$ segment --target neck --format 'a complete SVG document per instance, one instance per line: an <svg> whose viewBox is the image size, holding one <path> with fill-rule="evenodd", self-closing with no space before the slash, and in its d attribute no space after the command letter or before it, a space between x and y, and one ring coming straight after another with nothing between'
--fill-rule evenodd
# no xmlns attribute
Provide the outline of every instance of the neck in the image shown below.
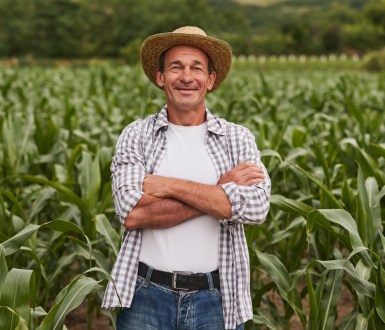
<svg viewBox="0 0 385 330"><path fill-rule="evenodd" d="M205 108L200 109L196 110L180 111L173 111L173 109L167 108L168 120L170 122L176 125L185 126L197 126L203 124L206 120L206 113Z"/></svg>

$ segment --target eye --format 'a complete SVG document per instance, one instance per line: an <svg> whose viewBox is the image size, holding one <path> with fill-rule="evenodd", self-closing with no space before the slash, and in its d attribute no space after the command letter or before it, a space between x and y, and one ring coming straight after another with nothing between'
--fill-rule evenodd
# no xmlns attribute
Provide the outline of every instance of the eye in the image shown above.
<svg viewBox="0 0 385 330"><path fill-rule="evenodd" d="M181 70L181 66L179 65L172 65L170 68L171 71L177 71Z"/></svg>
<svg viewBox="0 0 385 330"><path fill-rule="evenodd" d="M202 67L196 66L198 67L193 67L193 70L199 72L203 72L204 71Z"/></svg>

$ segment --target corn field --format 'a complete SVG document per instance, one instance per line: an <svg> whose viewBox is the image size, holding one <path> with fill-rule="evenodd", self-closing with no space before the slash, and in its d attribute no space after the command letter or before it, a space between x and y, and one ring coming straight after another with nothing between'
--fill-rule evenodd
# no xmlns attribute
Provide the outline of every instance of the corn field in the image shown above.
<svg viewBox="0 0 385 330"><path fill-rule="evenodd" d="M209 94L207 104L211 112L248 127L253 132L272 181L271 210L265 223L259 226L246 226L246 233L250 251L254 318L246 324L248 329L292 329L295 323L299 329L385 329L385 323L385 130L385 75L370 74L357 70L344 71L326 70L260 70L255 63L235 63L226 83L214 93ZM112 199L109 167L117 139L122 129L132 121L158 111L165 103L162 92L151 86L138 67L108 64L101 64L84 67L0 67L0 329L65 329L69 313L87 302L88 328L92 329L94 312L110 317L110 326L114 328L114 312L101 311L99 306L114 261L119 249L122 230L115 217ZM341 292L347 292L351 298L347 313L341 315Z"/></svg>

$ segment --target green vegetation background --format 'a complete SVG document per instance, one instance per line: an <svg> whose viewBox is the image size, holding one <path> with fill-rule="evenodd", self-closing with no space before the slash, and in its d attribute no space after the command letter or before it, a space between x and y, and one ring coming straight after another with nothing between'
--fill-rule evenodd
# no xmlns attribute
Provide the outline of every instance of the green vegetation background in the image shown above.
<svg viewBox="0 0 385 330"><path fill-rule="evenodd" d="M384 72L363 72L361 56L384 47L385 35L385 1L339 0L238 0L179 1L93 0L0 0L0 83L0 329L62 330L64 322L70 330L114 328L115 314L100 310L100 304L111 269L120 245L121 229L116 220L111 196L110 163L116 141L123 127L134 120L155 112L165 103L163 93L146 80L139 65L121 65L114 60L121 59L130 64L137 62L140 43L149 34L171 30L182 25L197 25L230 42L236 55L313 55L345 53L346 56L271 56L254 60L236 56L230 75L219 90L208 96L208 106L217 114L248 127L254 134L273 183L271 210L264 226L247 226L246 231L251 261L254 318L247 325L247 329L378 329L385 329L385 126L384 121L385 85ZM385 55L380 55L367 62L374 71L385 67ZM16 65L36 62L53 58L58 66Z"/></svg>
<svg viewBox="0 0 385 330"><path fill-rule="evenodd" d="M192 1L166 0L111 0L107 1L95 0L0 0L0 57L61 58L122 58L130 63L138 61L138 49L142 40L150 34L169 31L184 25L197 25L206 30L209 34L218 36L230 42L236 55L283 54L328 54L332 53L363 54L369 51L382 48L385 43L385 0L276 0L272 1L258 0L196 0Z"/></svg>

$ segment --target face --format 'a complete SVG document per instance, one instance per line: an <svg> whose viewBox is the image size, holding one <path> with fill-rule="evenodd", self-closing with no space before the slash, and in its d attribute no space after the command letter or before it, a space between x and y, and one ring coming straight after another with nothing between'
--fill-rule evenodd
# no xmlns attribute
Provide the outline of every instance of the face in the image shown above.
<svg viewBox="0 0 385 330"><path fill-rule="evenodd" d="M208 91L212 89L216 76L215 72L209 73L208 64L208 57L204 52L196 48L184 46L177 46L167 51L165 55L163 72L157 71L157 82L159 86L163 88L166 94L168 111L201 111L205 109L205 97Z"/></svg>

